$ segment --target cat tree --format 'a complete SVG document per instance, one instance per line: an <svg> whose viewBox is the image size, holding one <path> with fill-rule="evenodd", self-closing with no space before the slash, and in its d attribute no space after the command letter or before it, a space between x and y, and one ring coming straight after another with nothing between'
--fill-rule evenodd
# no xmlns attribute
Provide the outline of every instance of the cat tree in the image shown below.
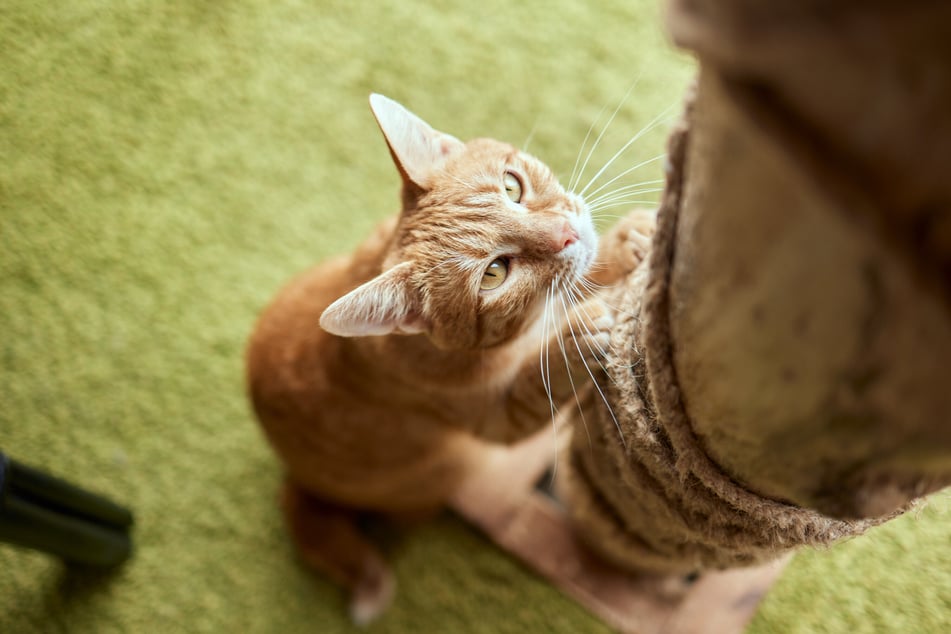
<svg viewBox="0 0 951 634"><path fill-rule="evenodd" d="M650 255L608 298L620 311L605 372L597 379L613 407L625 444L598 398L586 403L587 434L575 433L559 467L559 506L532 488L547 466L552 441L540 437L510 452L496 451L484 476L470 481L456 499L455 508L617 627L632 632L740 630L789 553L801 546L830 544L904 512L915 499L951 483L951 392L945 364L951 357L951 42L951 4L938 0L881 1L864 0L669 0L667 22L674 41L697 54L701 71L679 127L671 136L665 188Z"/></svg>

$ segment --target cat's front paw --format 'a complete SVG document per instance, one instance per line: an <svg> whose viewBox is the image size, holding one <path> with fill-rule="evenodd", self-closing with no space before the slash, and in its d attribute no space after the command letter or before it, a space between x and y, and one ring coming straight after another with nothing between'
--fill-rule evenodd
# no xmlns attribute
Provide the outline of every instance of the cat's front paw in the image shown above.
<svg viewBox="0 0 951 634"><path fill-rule="evenodd" d="M652 210L638 209L621 218L601 240L597 264L587 276L589 281L600 286L609 286L619 283L634 271L649 254L656 223L656 213Z"/></svg>
<svg viewBox="0 0 951 634"><path fill-rule="evenodd" d="M631 259L629 263L629 270L636 268L647 256L650 250L656 225L656 213L652 210L639 209L632 212L623 220L623 225L626 230L624 249Z"/></svg>
<svg viewBox="0 0 951 634"><path fill-rule="evenodd" d="M628 265L628 269L632 270L638 266L647 256L650 250L652 242L651 236L645 234L640 230L635 228L629 231L625 241L626 252L630 254L631 260Z"/></svg>

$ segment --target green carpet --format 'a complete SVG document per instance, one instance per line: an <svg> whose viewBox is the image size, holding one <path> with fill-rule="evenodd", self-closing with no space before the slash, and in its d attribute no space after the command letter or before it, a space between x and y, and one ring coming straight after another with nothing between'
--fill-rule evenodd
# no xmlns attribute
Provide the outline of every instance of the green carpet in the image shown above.
<svg viewBox="0 0 951 634"><path fill-rule="evenodd" d="M367 93L377 91L398 99L436 125L460 137L493 136L521 145L534 128L530 149L567 177L589 124L638 82L592 162L599 164L653 117L677 101L693 70L690 59L672 52L663 37L656 0L599 2L483 0L477 3L211 0L33 2L8 0L0 11L0 446L8 453L126 502L137 512L136 558L111 576L68 570L40 555L0 546L0 633L64 632L350 632L339 592L295 563L274 504L279 472L248 412L242 389L242 348L258 311L286 278L318 259L351 248L377 220L396 210L398 179L366 104ZM825 552L801 553L767 599L750 632L947 632L951 626L951 530L947 495L936 497L924 511ZM607 632L604 626L504 555L448 513L423 528L388 538L401 589L392 610L370 632ZM637 141L621 168L661 153L665 132L658 130Z"/></svg>

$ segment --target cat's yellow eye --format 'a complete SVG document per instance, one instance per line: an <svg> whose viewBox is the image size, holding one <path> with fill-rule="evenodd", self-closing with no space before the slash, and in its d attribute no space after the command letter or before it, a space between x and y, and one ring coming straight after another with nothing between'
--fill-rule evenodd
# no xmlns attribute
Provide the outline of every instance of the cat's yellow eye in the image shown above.
<svg viewBox="0 0 951 634"><path fill-rule="evenodd" d="M507 197L513 202L518 203L521 201L523 190L522 184L519 178L512 172L508 171L504 173L503 182Z"/></svg>
<svg viewBox="0 0 951 634"><path fill-rule="evenodd" d="M480 285L480 290L492 290L498 288L504 281L508 274L508 265L506 260L500 258L493 261L487 268L483 275Z"/></svg>

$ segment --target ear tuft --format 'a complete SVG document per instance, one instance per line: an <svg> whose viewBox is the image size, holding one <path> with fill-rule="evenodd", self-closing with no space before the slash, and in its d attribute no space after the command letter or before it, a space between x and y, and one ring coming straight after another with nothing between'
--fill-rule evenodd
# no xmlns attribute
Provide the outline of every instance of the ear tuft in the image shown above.
<svg viewBox="0 0 951 634"><path fill-rule="evenodd" d="M345 337L384 335L393 333L416 334L425 330L425 324L418 309L415 292L410 285L411 264L407 262L394 267L338 299L325 309L320 318L320 326L332 334Z"/></svg>
<svg viewBox="0 0 951 634"><path fill-rule="evenodd" d="M420 118L395 101L379 94L373 93L369 98L371 109L383 133L395 163L404 179L421 189L426 190L430 184L430 175L443 166L449 154L463 147L463 143L452 136L435 130Z"/></svg>

